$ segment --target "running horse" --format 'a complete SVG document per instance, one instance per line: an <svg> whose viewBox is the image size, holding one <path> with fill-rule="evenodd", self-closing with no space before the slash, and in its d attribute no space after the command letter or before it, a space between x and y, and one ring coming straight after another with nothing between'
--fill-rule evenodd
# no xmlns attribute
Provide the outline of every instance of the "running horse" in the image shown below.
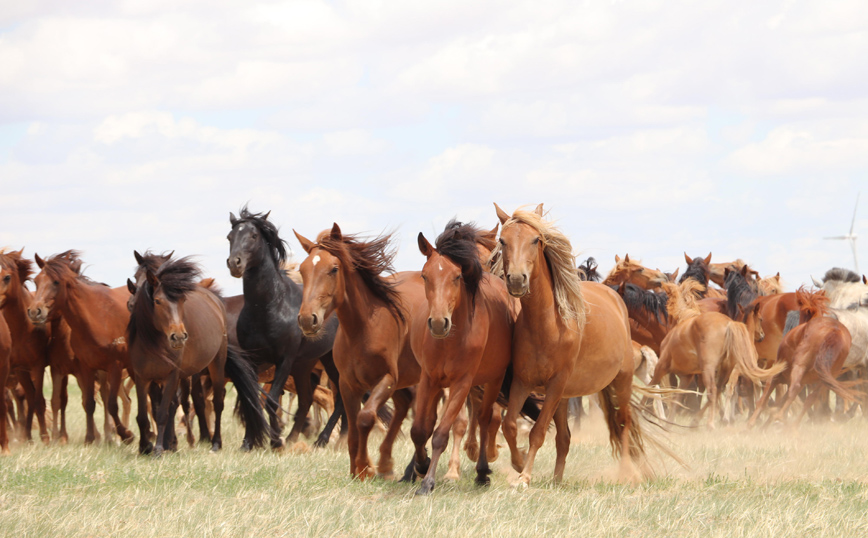
<svg viewBox="0 0 868 538"><path fill-rule="evenodd" d="M395 253L389 246L391 236L387 234L369 241L343 234L336 222L331 229L320 233L315 243L294 232L307 255L299 267L304 283L304 294L298 316L298 324L308 338L318 338L336 317L340 322L334 342L334 361L340 373L339 387L343 397L348 420L348 446L351 476L364 479L377 475L389 477L393 474L392 446L412 401L412 394L406 389L417 384L420 377L420 367L413 354L409 338L410 313L425 300L424 285L419 272L400 273L387 277L381 273L393 273L392 263ZM380 449L379 463L375 469L368 456L368 437L375 423L378 408L391 396L394 403L394 414ZM362 410L362 399L367 392L371 392Z"/></svg>
<svg viewBox="0 0 868 538"><path fill-rule="evenodd" d="M0 316L0 390L5 391L10 369L10 363L9 359L12 345L10 332L3 316ZM6 455L10 454L7 428L7 406L5 394L0 394L0 455Z"/></svg>
<svg viewBox="0 0 868 538"><path fill-rule="evenodd" d="M513 376L507 412L502 428L511 453L513 467L520 472L518 484L529 485L536 455L544 441L547 429L553 418L557 429L554 481L562 481L570 440L567 398L600 393L601 404L609 427L609 437L614 453L620 453L622 479L634 476L633 462L644 463L643 435L638 422L633 420L633 353L626 307L615 291L605 285L579 281L571 245L565 235L543 218L542 203L532 212L518 209L510 216L495 204L497 215L502 225L500 241L496 251L502 255L493 272L502 276L511 295L520 299L521 310L516 319L513 338ZM546 396L539 418L531 430L526 459L518 449L516 419L523 403L534 390L542 390Z"/></svg>
<svg viewBox="0 0 868 538"><path fill-rule="evenodd" d="M616 255L615 258L616 264L602 283L611 286L617 286L626 282L641 287L642 289L651 290L661 287L664 283L669 282L668 277L661 271L645 267L636 259L631 260L629 254L625 254L623 259Z"/></svg>
<svg viewBox="0 0 868 538"><path fill-rule="evenodd" d="M473 386L484 385L482 404L477 408L481 447L487 446L492 412L511 358L512 331L515 314L512 301L502 281L483 270L477 250L477 236L482 232L471 224L463 224L452 220L432 246L421 232L418 237L418 247L427 260L421 272L427 303L419 306L410 325L410 341L413 352L421 367L421 375L417 389L411 435L416 450L415 465L417 473L424 476L416 495L427 495L434 489L437 464L448 443L449 432L462 409ZM477 484L488 485L490 471L486 450L480 450L477 460ZM450 389L442 418L435 428L438 400L443 389ZM433 432L432 455L428 459L426 445Z"/></svg>
<svg viewBox="0 0 868 538"><path fill-rule="evenodd" d="M112 288L93 281L81 274L82 261L78 251L69 250L44 260L35 253L35 261L42 271L33 279L37 290L27 311L30 319L35 325L44 325L62 316L71 329L70 340L71 349L79 362L80 381L87 426L85 443L90 444L97 438L93 417L95 409L94 391L96 370L106 371L108 375L109 394L106 403L106 412L114 421L116 432L124 443L131 443L134 435L123 423L118 415L118 393L121 388L122 369L129 366L128 346L125 337L129 314L127 308L128 288Z"/></svg>
<svg viewBox="0 0 868 538"><path fill-rule="evenodd" d="M238 219L230 212L231 231L228 236L230 253L227 263L231 275L243 281L243 305L238 316L236 328L239 345L254 364L262 371L271 365L276 367L266 406L272 429L271 446L277 450L284 445L277 410L279 400L290 375L294 378L299 398L293 426L285 441L293 443L304 429L308 413L313 401L311 373L317 361L321 362L330 378L339 384L339 374L332 357L332 349L338 324L336 319L329 320L315 338L305 337L298 325L297 318L302 301L302 288L288 277L282 266L287 256L286 243L279 236L277 227L268 219L269 213L251 213L246 206L241 209ZM326 446L331 429L327 428L317 439L315 446ZM338 393L335 402L335 413L340 413L344 407Z"/></svg>
<svg viewBox="0 0 868 538"><path fill-rule="evenodd" d="M238 349L228 347L225 306L219 296L206 287L200 285L200 269L186 258L164 262L156 272L146 269L146 282L137 288L136 299L128 326L130 361L136 384L138 407L137 423L140 429L139 453L146 454L152 451L156 457L162 454L165 444L166 430L172 428L177 390L181 379L195 375L206 369L213 383L215 424L211 438L212 452L222 449L221 419L224 403L226 373L230 374L239 396L239 408L247 429L247 442L253 447L262 445L268 428L263 417L256 374L241 358ZM147 396L150 392L153 406L159 406L155 415L158 431L155 446L151 444ZM153 388L162 384L162 392Z"/></svg>

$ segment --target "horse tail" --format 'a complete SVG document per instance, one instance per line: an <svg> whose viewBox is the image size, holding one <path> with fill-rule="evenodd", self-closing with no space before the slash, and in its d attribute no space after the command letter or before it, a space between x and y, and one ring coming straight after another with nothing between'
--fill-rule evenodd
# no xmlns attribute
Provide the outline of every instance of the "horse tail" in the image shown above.
<svg viewBox="0 0 868 538"><path fill-rule="evenodd" d="M238 394L238 404L236 408L236 412L245 428L245 438L252 447L262 447L270 428L263 413L262 402L260 398L261 389L258 383L258 377L251 363L244 359L243 350L230 344L227 350L227 358L225 366L225 374L233 383Z"/></svg>
<svg viewBox="0 0 868 538"><path fill-rule="evenodd" d="M724 344L724 356L729 359L729 364L739 369L740 373L753 381L758 382L768 379L782 372L787 366L783 363L775 363L768 369L763 369L758 366L758 357L757 352L746 326L740 322L730 321L726 328Z"/></svg>
<svg viewBox="0 0 868 538"><path fill-rule="evenodd" d="M826 335L817 352L815 359L814 368L821 382L836 393L838 397L850 402L856 402L865 396L861 391L852 390L852 387L863 384L865 380L845 381L838 380L830 371L832 366L841 353L847 353L846 344L837 331Z"/></svg>

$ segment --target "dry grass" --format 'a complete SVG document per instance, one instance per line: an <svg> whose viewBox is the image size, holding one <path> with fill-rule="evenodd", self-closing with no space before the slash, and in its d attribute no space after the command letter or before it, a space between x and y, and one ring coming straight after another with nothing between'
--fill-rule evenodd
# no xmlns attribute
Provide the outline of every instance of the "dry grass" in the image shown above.
<svg viewBox="0 0 868 538"><path fill-rule="evenodd" d="M235 421L227 421L223 453L213 455L204 447L184 448L159 460L135 455L135 446L83 447L83 420L80 407L71 405L71 445L63 447L13 444L13 455L0 460L0 536L250 536L254 535L355 536L359 535L486 536L572 535L593 536L868 536L868 490L866 486L868 426L861 418L846 424L803 425L798 431L769 430L759 434L737 427L711 432L685 429L671 433L668 438L691 469L683 469L668 461L658 465L660 477L634 487L613 482L615 468L600 421L594 420L575 435L563 486L553 485L550 479L554 463L553 442L549 441L540 454L532 487L523 491L513 490L507 454L502 451L490 489L477 489L472 483L472 463L462 463L463 478L455 484L441 480L431 498L416 499L412 485L381 481L357 482L349 479L345 449L276 454L266 450L244 455L237 450L241 433ZM404 436L396 449L396 466L409 461L412 443Z"/></svg>

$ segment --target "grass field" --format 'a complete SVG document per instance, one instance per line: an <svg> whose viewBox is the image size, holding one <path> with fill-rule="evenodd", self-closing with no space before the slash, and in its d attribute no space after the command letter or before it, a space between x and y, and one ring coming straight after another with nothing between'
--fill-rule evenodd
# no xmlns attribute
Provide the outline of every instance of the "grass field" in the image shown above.
<svg viewBox="0 0 868 538"><path fill-rule="evenodd" d="M234 418L225 419L224 451L212 455L205 447L183 448L158 460L137 456L135 446L83 446L83 415L77 399L70 398L70 445L50 446L13 444L11 457L0 458L0 536L476 536L741 536L868 536L868 456L868 424L860 418L845 424L803 424L798 431L775 429L748 433L740 425L715 431L682 429L667 434L670 443L691 468L685 469L663 459L658 465L659 477L636 486L615 483L615 467L601 420L592 420L574 435L563 485L553 485L554 448L552 435L539 455L531 488L518 491L509 485L514 476L504 449L495 464L491 488L480 489L473 486L473 464L464 459L461 481L451 483L441 480L447 463L441 462L437 488L430 498L414 498L414 486L379 480L364 482L349 480L346 448L308 452L237 451L242 433ZM410 460L411 442L406 434L395 449L396 467Z"/></svg>

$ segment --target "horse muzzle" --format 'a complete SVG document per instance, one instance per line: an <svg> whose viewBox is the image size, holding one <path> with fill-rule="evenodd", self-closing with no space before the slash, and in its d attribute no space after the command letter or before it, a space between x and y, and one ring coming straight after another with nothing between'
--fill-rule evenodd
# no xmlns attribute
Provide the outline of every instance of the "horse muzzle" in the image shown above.
<svg viewBox="0 0 868 538"><path fill-rule="evenodd" d="M32 307L27 309L27 313L29 318L31 322L37 325L43 325L48 321L49 308L44 305L38 305L34 308Z"/></svg>
<svg viewBox="0 0 868 538"><path fill-rule="evenodd" d="M428 317L428 326L431 336L436 339L443 339L448 336L452 326L451 318L447 317L438 317L436 318Z"/></svg>
<svg viewBox="0 0 868 538"><path fill-rule="evenodd" d="M506 281L507 289L511 296L518 298L525 296L529 290L528 275L523 273L521 274L507 274Z"/></svg>
<svg viewBox="0 0 868 538"><path fill-rule="evenodd" d="M246 266L240 256L230 256L227 260L227 266L229 269L231 276L238 278L244 277L243 276Z"/></svg>
<svg viewBox="0 0 868 538"><path fill-rule="evenodd" d="M304 336L308 338L316 338L320 336L323 328L323 320L324 316L315 313L307 314L302 314L300 313L297 318L299 326Z"/></svg>
<svg viewBox="0 0 868 538"><path fill-rule="evenodd" d="M185 331L179 331L177 332L173 332L169 335L170 345L174 349L179 349L183 348L186 343L188 339L188 333Z"/></svg>

